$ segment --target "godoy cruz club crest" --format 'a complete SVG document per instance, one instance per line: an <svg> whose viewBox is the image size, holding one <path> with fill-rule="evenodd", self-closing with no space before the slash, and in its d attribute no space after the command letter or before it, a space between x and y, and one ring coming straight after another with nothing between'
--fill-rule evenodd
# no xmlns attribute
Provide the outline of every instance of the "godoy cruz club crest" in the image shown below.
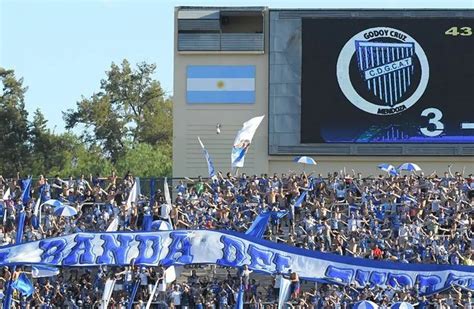
<svg viewBox="0 0 474 309"><path fill-rule="evenodd" d="M352 37L344 46L339 55L337 63L337 77L340 88L348 100L358 108L369 113L379 115L390 115L402 112L415 104L422 96L427 86L429 77L429 67L427 58L422 48L411 36L397 29L386 27L377 27L362 31Z"/></svg>

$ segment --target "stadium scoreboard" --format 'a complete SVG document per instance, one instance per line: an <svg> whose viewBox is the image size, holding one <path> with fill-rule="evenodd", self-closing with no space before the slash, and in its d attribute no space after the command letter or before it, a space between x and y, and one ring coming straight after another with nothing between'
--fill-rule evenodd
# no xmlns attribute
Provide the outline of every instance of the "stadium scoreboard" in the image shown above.
<svg viewBox="0 0 474 309"><path fill-rule="evenodd" d="M416 16L414 11L409 17L379 17L375 16L353 17L301 17L302 50L301 83L301 143L321 144L330 143L371 144L474 144L474 18L462 18L452 15L437 17Z"/></svg>
<svg viewBox="0 0 474 309"><path fill-rule="evenodd" d="M306 143L474 143L474 19L446 18L412 18L382 18L310 18L302 20L302 97L301 140Z"/></svg>

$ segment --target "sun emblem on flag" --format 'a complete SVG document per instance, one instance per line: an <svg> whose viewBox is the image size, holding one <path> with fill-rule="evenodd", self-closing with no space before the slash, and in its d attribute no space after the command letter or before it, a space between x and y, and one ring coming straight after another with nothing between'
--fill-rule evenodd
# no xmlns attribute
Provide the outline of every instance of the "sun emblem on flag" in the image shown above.
<svg viewBox="0 0 474 309"><path fill-rule="evenodd" d="M218 81L217 82L217 88L219 89L223 89L225 85L224 81L220 80Z"/></svg>

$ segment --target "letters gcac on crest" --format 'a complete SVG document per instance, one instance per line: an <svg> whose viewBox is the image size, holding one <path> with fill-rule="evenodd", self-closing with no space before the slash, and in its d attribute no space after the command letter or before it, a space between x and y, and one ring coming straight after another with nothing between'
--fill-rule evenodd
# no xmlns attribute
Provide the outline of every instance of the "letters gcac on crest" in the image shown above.
<svg viewBox="0 0 474 309"><path fill-rule="evenodd" d="M368 113L379 115L390 115L402 112L415 104L422 96L427 86L429 77L429 66L427 58L421 46L409 35L397 29L386 27L377 27L364 30L353 36L344 46L339 55L337 63L337 80L342 91L348 100L358 108ZM355 61L351 61L355 56Z"/></svg>

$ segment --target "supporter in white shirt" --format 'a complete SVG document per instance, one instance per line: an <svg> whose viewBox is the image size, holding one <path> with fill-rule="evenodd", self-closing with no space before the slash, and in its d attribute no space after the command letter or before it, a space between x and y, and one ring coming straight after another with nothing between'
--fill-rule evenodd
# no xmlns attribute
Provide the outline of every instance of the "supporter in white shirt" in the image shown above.
<svg viewBox="0 0 474 309"><path fill-rule="evenodd" d="M308 232L314 228L315 224L315 219L309 214L304 218L303 222L304 221L305 230Z"/></svg>
<svg viewBox="0 0 474 309"><path fill-rule="evenodd" d="M140 285L146 287L148 284L148 278L149 274L146 268L144 267L142 267L140 272L139 275L140 281Z"/></svg>
<svg viewBox="0 0 474 309"><path fill-rule="evenodd" d="M406 244L408 240L409 233L409 229L407 225L404 223L400 226L399 231L399 242L400 246L404 247Z"/></svg>
<svg viewBox="0 0 474 309"><path fill-rule="evenodd" d="M161 205L160 212L161 219L166 220L168 220L170 218L171 206L166 203L165 203Z"/></svg>
<svg viewBox="0 0 474 309"><path fill-rule="evenodd" d="M180 306L181 306L181 297L182 293L183 292L179 291L179 286L175 285L177 286L174 286L174 290L170 294L172 302L173 303L175 307Z"/></svg>

